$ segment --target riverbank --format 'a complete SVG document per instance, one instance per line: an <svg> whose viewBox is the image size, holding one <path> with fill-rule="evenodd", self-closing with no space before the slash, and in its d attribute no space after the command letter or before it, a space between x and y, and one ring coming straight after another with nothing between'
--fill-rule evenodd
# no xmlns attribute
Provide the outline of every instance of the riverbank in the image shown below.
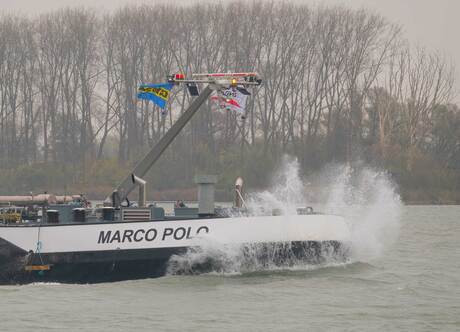
<svg viewBox="0 0 460 332"><path fill-rule="evenodd" d="M460 205L460 191L449 191L445 190L432 192L417 190L409 190L400 192L402 202L406 205ZM178 200L193 201L197 201L197 190L194 186L189 188L176 188L165 190L149 190L147 195L148 200L157 201L173 201ZM83 193L88 199L98 201L104 200L113 188L108 186L101 186L91 187L83 185L69 187L67 193L60 190L50 190L47 191L58 195L71 194L78 194ZM215 193L216 197L216 201L233 201L233 197L231 189L223 189L217 188ZM134 191L130 197L135 200L137 196L137 191ZM322 203L320 198L318 201L314 200L310 203ZM17 192L14 194L27 194L27 192ZM1 193L4 194L12 194L10 193Z"/></svg>
<svg viewBox="0 0 460 332"><path fill-rule="evenodd" d="M312 203L318 203L327 201L332 185L342 176L351 177L349 185L362 181L372 181L374 177L383 175L387 183L395 187L396 193L400 195L402 201L407 205L460 205L460 171L438 172L418 169L411 172L388 172L371 168L361 167L362 170L372 171L367 180L363 179L364 173L358 170L353 172L342 164L325 167L320 171L305 174L300 166L294 161L292 169L284 169L286 165L273 166L270 171L256 171L240 170L228 167L220 172L201 170L202 174L218 174L219 178L216 188L216 201L233 201L233 185L237 176L242 176L245 180L245 192L255 192L267 189L266 185L273 185L277 181L277 172L284 170L286 174L281 174L285 179L289 174L296 173L298 177L297 181L302 181L306 195L306 199ZM59 195L84 193L91 200L104 200L129 172L133 165L121 165L112 160L102 160L89 164L84 170L76 165L70 168L65 165L45 164L38 164L7 170L0 170L0 195L26 195L30 193L37 194L46 192ZM197 199L197 191L192 179L198 170L188 169L186 173L174 171L169 165L160 165L145 177L147 181L147 196L149 200L161 201L182 199L192 201ZM136 199L137 190L130 195L130 199ZM276 191L276 187L270 189Z"/></svg>

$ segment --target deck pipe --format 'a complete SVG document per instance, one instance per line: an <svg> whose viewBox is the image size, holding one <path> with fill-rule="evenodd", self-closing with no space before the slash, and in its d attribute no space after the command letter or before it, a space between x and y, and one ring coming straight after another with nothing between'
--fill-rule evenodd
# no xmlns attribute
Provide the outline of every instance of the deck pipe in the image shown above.
<svg viewBox="0 0 460 332"><path fill-rule="evenodd" d="M145 207L146 205L146 181L136 176L133 172L132 177L132 179L133 183L139 186L139 190L138 205L140 207Z"/></svg>

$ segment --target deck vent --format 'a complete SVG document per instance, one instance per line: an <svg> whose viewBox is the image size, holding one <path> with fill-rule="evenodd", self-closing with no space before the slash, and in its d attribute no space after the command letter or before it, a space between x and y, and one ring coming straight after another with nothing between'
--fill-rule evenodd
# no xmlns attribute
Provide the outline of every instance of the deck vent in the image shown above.
<svg viewBox="0 0 460 332"><path fill-rule="evenodd" d="M47 210L46 212L47 218L47 222L50 223L59 223L59 211L57 210Z"/></svg>
<svg viewBox="0 0 460 332"><path fill-rule="evenodd" d="M122 220L127 222L142 221L147 221L151 220L151 209L135 208L125 208L123 209L122 210Z"/></svg>
<svg viewBox="0 0 460 332"><path fill-rule="evenodd" d="M111 221L115 220L115 209L112 207L104 207L102 208L102 212L103 220L106 221Z"/></svg>
<svg viewBox="0 0 460 332"><path fill-rule="evenodd" d="M85 208L77 208L73 209L73 221L79 223L85 222L86 220L86 213Z"/></svg>

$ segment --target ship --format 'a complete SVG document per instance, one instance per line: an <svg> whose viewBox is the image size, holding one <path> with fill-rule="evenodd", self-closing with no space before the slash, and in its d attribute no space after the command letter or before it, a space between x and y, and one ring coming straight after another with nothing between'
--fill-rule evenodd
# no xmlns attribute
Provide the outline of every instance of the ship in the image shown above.
<svg viewBox="0 0 460 332"><path fill-rule="evenodd" d="M350 231L343 217L318 213L310 207L299 207L296 214L283 215L275 209L267 209L257 214L247 206L243 196L243 179L237 178L234 189L235 199L232 207L218 207L215 202L215 185L218 177L211 175L197 175L194 180L198 187L198 200L196 208L176 203L172 212L166 213L164 207L154 203L148 203L146 197L146 182L143 178L212 92L224 89L234 89L249 96L248 88L262 84L257 73L218 73L214 74L199 74L190 79L181 74L168 76L168 82L175 85L184 84L194 99L189 106L166 133L105 200L103 206L89 207L88 201L83 195L57 196L50 194L19 196L0 196L0 284L24 284L37 282L86 283L108 282L164 276L172 259L206 246L240 248L242 256L256 253L259 262L283 266L287 260L296 262L321 263L329 256L346 261L349 251ZM208 271L214 268L211 259L193 268L194 272ZM137 204L130 202L128 196L137 187L139 191ZM161 94L165 92L154 88L153 93ZM197 88L204 85L202 92Z"/></svg>

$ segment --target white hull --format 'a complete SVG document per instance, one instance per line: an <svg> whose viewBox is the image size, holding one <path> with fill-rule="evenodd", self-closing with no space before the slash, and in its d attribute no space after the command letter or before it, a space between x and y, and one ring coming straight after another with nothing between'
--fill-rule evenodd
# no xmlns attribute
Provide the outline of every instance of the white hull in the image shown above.
<svg viewBox="0 0 460 332"><path fill-rule="evenodd" d="M54 253L119 250L189 247L198 246L203 241L211 241L218 244L261 243L314 241L322 242L326 241L349 242L350 233L343 218L339 216L325 215L293 215L291 216L272 216L181 220L121 223L80 224L31 226L10 226L0 227L0 238L27 252L36 252L38 243L40 253Z"/></svg>

